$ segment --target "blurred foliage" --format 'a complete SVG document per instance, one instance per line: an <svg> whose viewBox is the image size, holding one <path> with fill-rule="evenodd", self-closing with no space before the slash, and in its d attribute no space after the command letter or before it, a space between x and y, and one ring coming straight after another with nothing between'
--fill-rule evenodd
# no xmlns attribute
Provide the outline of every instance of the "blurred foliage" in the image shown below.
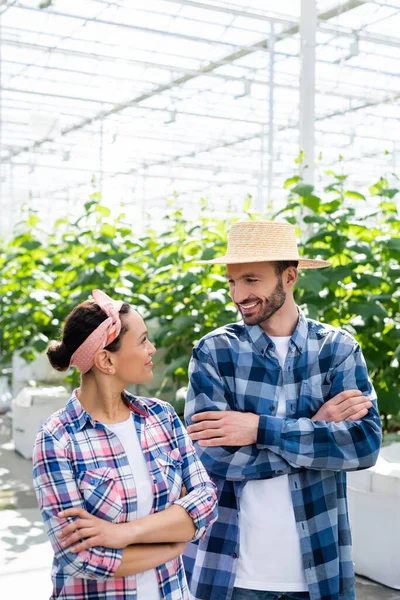
<svg viewBox="0 0 400 600"><path fill-rule="evenodd" d="M0 247L0 365L9 364L14 351L18 350L27 361L44 350L50 340L59 338L63 321L74 306L88 297L92 289L99 288L138 307L144 318L148 320L155 344L163 349L164 371L159 394L173 402L176 390L187 384L187 369L192 346L202 335L237 318L236 310L229 298L222 265L204 266L194 263L225 253L228 228L234 220L262 218L251 210L251 198L246 199L241 214L229 214L223 221L209 214L206 201L202 200L200 217L186 218L176 200L171 202L160 233L149 227L139 238L134 236L124 214L113 217L98 194L93 194L78 220L59 219L51 235L43 230L36 214L30 211L10 242ZM267 217L303 224L298 230L301 255L330 260L335 268L301 272L295 298L310 317L345 328L357 338L364 352L380 402L380 409L387 429L391 417L400 413L400 312L399 303L400 265L400 225L397 199L399 191L382 178L370 188L369 194L377 200L377 208L360 218L357 206L365 205L365 195L346 188L346 176L328 172L331 181L319 194L297 176L287 179L288 201L284 209ZM70 383L77 383L77 373L69 374Z"/></svg>
<svg viewBox="0 0 400 600"><path fill-rule="evenodd" d="M306 311L309 317L340 327L350 332L361 345L379 400L379 406L386 430L390 416L400 414L400 226L398 200L400 189L389 187L387 179L383 178L369 188L370 195L377 200L375 209L356 206L367 202L364 195L346 188L347 175L338 175L329 171L332 181L318 196L312 186L306 185L297 178L288 179L284 186L290 190L287 206L273 217L282 218L296 225L301 213L303 225L297 230L301 241L301 254L309 258L322 258L330 261L333 267L316 271L301 270L295 299Z"/></svg>
<svg viewBox="0 0 400 600"><path fill-rule="evenodd" d="M157 323L153 336L156 346L164 348L166 368L159 392L169 394L179 387L187 384L187 369L193 346L202 336L218 327L237 319L237 311L230 299L226 282L224 265L215 265L212 269L194 263L201 260L208 260L225 253L227 233L231 223L239 219L262 218L251 210L251 198L246 198L241 215L230 215L223 221L208 215L206 200L202 199L200 217L192 221L185 218L181 209L171 205L171 211L164 219L164 230L161 235L153 231L149 231L145 242L148 248L151 279L147 292L152 299L148 316Z"/></svg>

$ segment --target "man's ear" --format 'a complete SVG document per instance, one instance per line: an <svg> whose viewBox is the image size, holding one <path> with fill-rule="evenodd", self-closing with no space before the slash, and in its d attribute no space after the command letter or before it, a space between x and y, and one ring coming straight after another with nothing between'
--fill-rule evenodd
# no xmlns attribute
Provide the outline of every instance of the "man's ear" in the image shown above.
<svg viewBox="0 0 400 600"><path fill-rule="evenodd" d="M286 269L284 273L284 279L287 286L292 287L293 287L296 282L298 278L298 271L296 267L291 266Z"/></svg>
<svg viewBox="0 0 400 600"><path fill-rule="evenodd" d="M103 349L96 353L94 363L98 370L104 373L111 374L115 374L115 367L113 363L112 357L110 352L104 349Z"/></svg>

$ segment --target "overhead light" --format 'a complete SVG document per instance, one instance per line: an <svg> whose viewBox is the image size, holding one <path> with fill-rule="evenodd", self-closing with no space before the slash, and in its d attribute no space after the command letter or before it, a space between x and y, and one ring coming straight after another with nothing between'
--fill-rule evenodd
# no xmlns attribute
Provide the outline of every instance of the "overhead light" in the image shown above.
<svg viewBox="0 0 400 600"><path fill-rule="evenodd" d="M347 55L338 59L334 60L334 64L340 64L353 58L354 57L359 56L360 52L359 45L359 40L357 35L355 35L355 36L349 47L349 51Z"/></svg>
<svg viewBox="0 0 400 600"><path fill-rule="evenodd" d="M350 49L349 56L348 58L359 55L359 41L357 36L355 36L355 37L351 44L350 45Z"/></svg>
<svg viewBox="0 0 400 600"><path fill-rule="evenodd" d="M235 99L238 99L247 96L251 94L251 81L245 78L243 80L243 84L244 88L242 93L234 96Z"/></svg>
<svg viewBox="0 0 400 600"><path fill-rule="evenodd" d="M174 108L174 110L169 111L169 118L163 122L166 124L174 123L176 120L176 112L177 112Z"/></svg>

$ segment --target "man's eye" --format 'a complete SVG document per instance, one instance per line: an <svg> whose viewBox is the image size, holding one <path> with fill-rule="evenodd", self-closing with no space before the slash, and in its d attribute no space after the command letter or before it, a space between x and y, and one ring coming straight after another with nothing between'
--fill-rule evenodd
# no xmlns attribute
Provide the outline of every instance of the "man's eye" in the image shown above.
<svg viewBox="0 0 400 600"><path fill-rule="evenodd" d="M252 279L248 278L247 281L249 283L254 283L258 281L256 279Z"/></svg>

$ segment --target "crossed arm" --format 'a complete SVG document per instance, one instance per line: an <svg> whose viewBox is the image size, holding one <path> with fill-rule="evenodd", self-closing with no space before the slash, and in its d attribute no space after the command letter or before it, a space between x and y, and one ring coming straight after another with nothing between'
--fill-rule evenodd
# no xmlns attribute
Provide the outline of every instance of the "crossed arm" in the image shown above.
<svg viewBox="0 0 400 600"><path fill-rule="evenodd" d="M211 356L199 348L194 350L190 367L190 382L185 417L189 424L188 432L196 443L198 453L210 474L232 480L262 479L296 471L301 468L339 470L355 470L372 466L376 461L381 439L381 429L375 393L369 380L365 363L359 346L355 344L348 355L332 374L331 392L334 396L323 405L311 419L305 418L293 419L233 411L227 400L230 396Z"/></svg>
<svg viewBox="0 0 400 600"><path fill-rule="evenodd" d="M37 439L34 455L34 485L44 522L57 559L66 574L85 579L105 580L111 577L120 577L136 574L163 564L181 555L187 542L202 536L207 528L217 517L217 506L215 489L197 456L190 438L183 429L177 416L171 409L175 436L182 456L182 479L187 492L166 509L134 521L123 523L115 523L96 517L85 510L84 500L78 487L68 451L68 444L48 432L42 430Z"/></svg>

